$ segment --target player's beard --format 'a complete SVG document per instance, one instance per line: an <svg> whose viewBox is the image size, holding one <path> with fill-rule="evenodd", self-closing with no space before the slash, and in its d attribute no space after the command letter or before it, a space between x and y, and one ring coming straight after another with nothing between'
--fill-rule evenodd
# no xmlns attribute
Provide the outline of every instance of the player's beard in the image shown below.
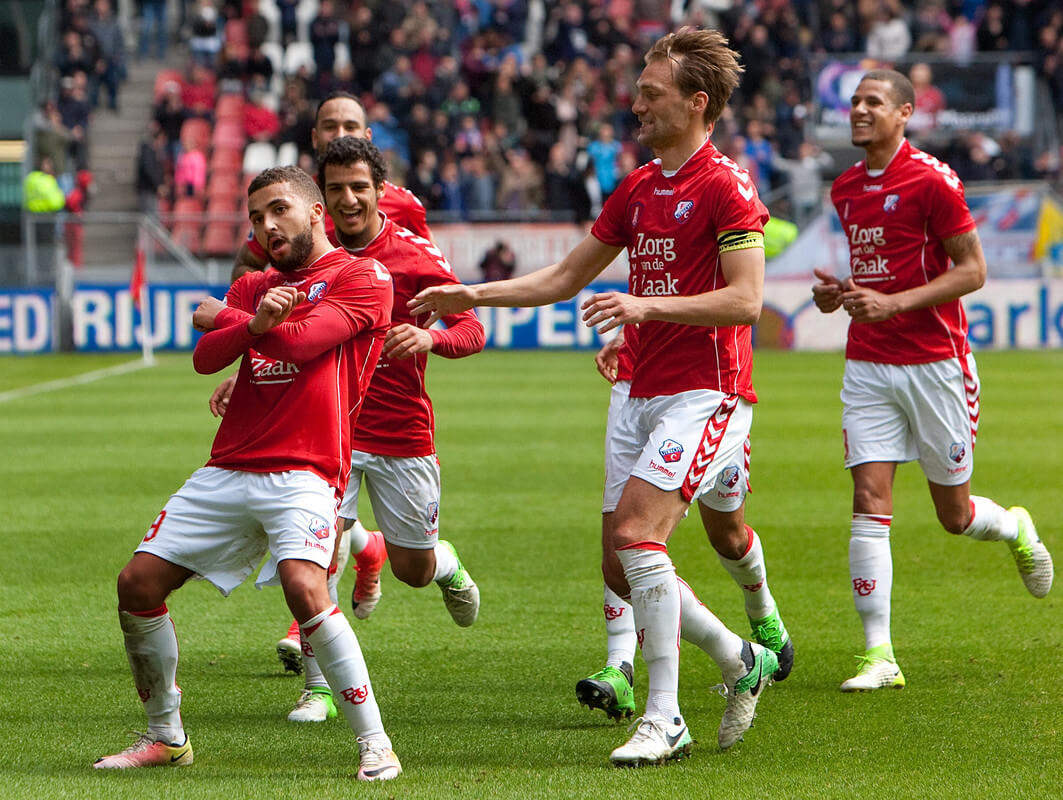
<svg viewBox="0 0 1063 800"><path fill-rule="evenodd" d="M308 225L305 231L297 235L290 240L290 247L288 255L276 260L271 257L270 260L274 267L282 272L289 273L297 270L304 266L313 249L313 239L312 228Z"/></svg>

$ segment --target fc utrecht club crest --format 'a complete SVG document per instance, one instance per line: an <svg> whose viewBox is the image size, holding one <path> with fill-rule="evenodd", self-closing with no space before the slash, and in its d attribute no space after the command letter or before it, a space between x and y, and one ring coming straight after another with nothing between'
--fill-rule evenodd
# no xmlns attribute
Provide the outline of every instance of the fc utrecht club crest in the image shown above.
<svg viewBox="0 0 1063 800"><path fill-rule="evenodd" d="M433 528L436 526L438 519L439 507L438 502L432 501L426 506L426 514L429 526Z"/></svg>
<svg viewBox="0 0 1063 800"><path fill-rule="evenodd" d="M966 453L966 448L964 444L960 442L955 442L949 445L949 459L958 464L962 461Z"/></svg>
<svg viewBox="0 0 1063 800"><path fill-rule="evenodd" d="M632 228L636 228L643 213L644 207L642 202L634 202L630 208L630 224Z"/></svg>
<svg viewBox="0 0 1063 800"><path fill-rule="evenodd" d="M683 200L678 202L674 211L673 216L679 224L683 224L689 220L694 207L694 201Z"/></svg>
<svg viewBox="0 0 1063 800"><path fill-rule="evenodd" d="M331 526L323 520L315 517L311 519L308 526L309 532L319 540L327 539L331 531Z"/></svg>
<svg viewBox="0 0 1063 800"><path fill-rule="evenodd" d="M883 210L888 213L893 212L897 208L899 201L899 194L886 194L883 205Z"/></svg>
<svg viewBox="0 0 1063 800"><path fill-rule="evenodd" d="M731 465L722 470L720 481L726 486L733 489L739 481L739 470L735 465Z"/></svg>
<svg viewBox="0 0 1063 800"><path fill-rule="evenodd" d="M679 461L683 454L684 450L681 444L668 438L659 449L659 454L666 463L675 463Z"/></svg>
<svg viewBox="0 0 1063 800"><path fill-rule="evenodd" d="M327 287L327 282L323 281L312 284L307 293L307 300L311 302L315 302L323 296Z"/></svg>

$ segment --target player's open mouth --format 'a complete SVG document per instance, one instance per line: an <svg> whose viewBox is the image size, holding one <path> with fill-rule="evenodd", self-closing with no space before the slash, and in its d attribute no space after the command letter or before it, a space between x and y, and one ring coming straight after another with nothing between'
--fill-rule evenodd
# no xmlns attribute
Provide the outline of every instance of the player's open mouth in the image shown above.
<svg viewBox="0 0 1063 800"><path fill-rule="evenodd" d="M287 240L280 238L272 238L268 241L269 251L273 254L277 254L287 245Z"/></svg>

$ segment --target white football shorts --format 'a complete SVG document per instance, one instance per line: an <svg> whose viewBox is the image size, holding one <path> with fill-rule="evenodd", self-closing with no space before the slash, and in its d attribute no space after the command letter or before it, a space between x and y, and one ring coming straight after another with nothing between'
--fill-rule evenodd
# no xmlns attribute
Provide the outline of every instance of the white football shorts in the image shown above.
<svg viewBox="0 0 1063 800"><path fill-rule="evenodd" d="M335 543L336 493L322 478L308 471L260 473L205 467L196 470L169 500L135 551L148 553L191 570L212 583L226 596L254 571L267 552L271 555L259 572L255 586L278 585L277 562L287 559L307 560L328 569Z"/></svg>
<svg viewBox="0 0 1063 800"><path fill-rule="evenodd" d="M437 456L403 457L376 455L356 450L352 454L352 467L347 489L340 507L339 516L349 519L358 519L358 500L363 476L376 522L387 542L404 548L424 550L433 549L438 541L440 490L440 471Z"/></svg>
<svg viewBox="0 0 1063 800"><path fill-rule="evenodd" d="M688 503L696 499L718 511L732 511L740 507L748 490L749 436L752 419L752 404L737 396L710 390L694 390L671 395L648 398L627 397L627 385L613 387L607 425L605 490L603 496L603 513L614 512L629 476L638 477L665 491L679 490Z"/></svg>
<svg viewBox="0 0 1063 800"><path fill-rule="evenodd" d="M928 480L938 485L955 486L969 482L973 472L973 452L980 408L980 385L973 356L913 365L896 365L857 361L846 361L841 398L843 404L842 423L846 468L869 462L906 462L918 460Z"/></svg>

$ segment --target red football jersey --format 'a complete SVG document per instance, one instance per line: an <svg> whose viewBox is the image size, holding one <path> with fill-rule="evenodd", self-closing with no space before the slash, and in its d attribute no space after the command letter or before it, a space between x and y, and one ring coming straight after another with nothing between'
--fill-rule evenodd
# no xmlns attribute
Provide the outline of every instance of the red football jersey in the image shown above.
<svg viewBox="0 0 1063 800"><path fill-rule="evenodd" d="M852 282L888 295L926 284L949 269L950 262L941 240L972 230L976 226L964 198L964 186L954 171L946 164L904 141L882 174L870 176L863 160L847 170L833 183L831 196L849 244ZM918 364L962 356L970 352L965 313L959 298L933 307L904 312L879 323L850 323L845 357L850 359L893 364Z"/></svg>
<svg viewBox="0 0 1063 800"><path fill-rule="evenodd" d="M618 360L616 381L630 381L634 370L634 365L637 360L638 346L638 325L624 325L623 330L624 341L617 354Z"/></svg>
<svg viewBox="0 0 1063 800"><path fill-rule="evenodd" d="M426 239L432 239L426 218L426 209L416 196L407 189L385 181L383 195L379 198L378 208L390 219L400 226L408 229ZM253 231L249 231L247 242L248 249L257 259L268 262L267 254L254 237ZM325 232L330 242L337 247L341 246L335 234L335 225L330 215L326 214L324 218Z"/></svg>
<svg viewBox="0 0 1063 800"><path fill-rule="evenodd" d="M197 346L197 358L223 338L245 337L244 351L230 404L216 435L208 465L250 472L311 470L343 494L350 468L350 429L364 398L390 322L393 288L388 270L370 258L353 258L341 249L334 249L300 271L286 274L273 269L245 274L230 287L219 323L228 326L204 335ZM307 295L283 324L260 336L252 337L245 328L266 290L277 285L293 286Z"/></svg>
<svg viewBox="0 0 1063 800"><path fill-rule="evenodd" d="M426 390L425 375L428 353L420 353L405 359L391 359L381 354L353 434L353 449L378 455L404 457L427 456L435 453L433 406ZM353 255L370 257L385 264L393 277L394 301L390 325L394 327L402 324L423 325L425 316L419 321L410 315L407 302L423 289L434 285L458 283L447 260L433 243L386 219L381 231L365 248L350 251ZM485 340L484 328L472 310L442 318L447 330L431 330L434 354L454 358L470 355L483 349Z"/></svg>
<svg viewBox="0 0 1063 800"><path fill-rule="evenodd" d="M720 264L718 236L726 231L762 231L768 215L748 174L707 141L674 175L665 176L657 159L631 172L607 200L591 231L604 244L627 247L629 259L629 290L634 296L697 295L727 286ZM694 389L710 389L740 395L753 403L751 326L705 327L650 320L639 324L639 355L633 370L631 397L670 395Z"/></svg>

